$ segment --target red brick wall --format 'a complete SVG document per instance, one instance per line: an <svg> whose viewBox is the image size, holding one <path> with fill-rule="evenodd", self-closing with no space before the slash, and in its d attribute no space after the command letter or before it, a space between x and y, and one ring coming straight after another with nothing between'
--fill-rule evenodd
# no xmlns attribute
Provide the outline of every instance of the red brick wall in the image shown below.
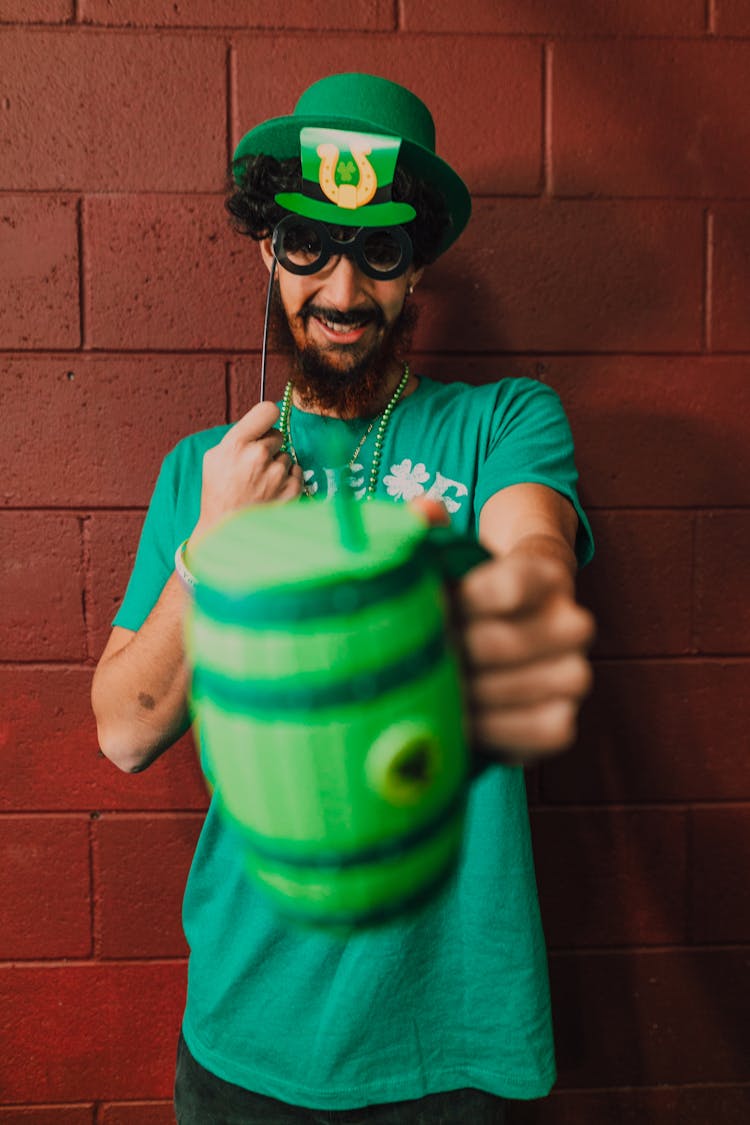
<svg viewBox="0 0 750 1125"><path fill-rule="evenodd" d="M543 914L550 946L561 1077L551 1100L519 1112L519 1120L540 1125L642 1122L663 1125L738 1125L750 1119L748 1013L750 807L747 559L750 554L750 115L750 0L326 0L214 0L0 0L0 639L0 903L0 1125L161 1125L169 1120L173 1052L184 988L184 946L179 927L179 897L205 799L188 742L140 776L124 777L99 756L87 699L91 674L129 571L144 507L162 456L181 434L238 416L257 395L263 280L252 249L229 234L222 209L223 172L233 143L251 123L289 110L304 84L335 69L367 69L407 83L434 107L441 151L463 171L475 195L475 215L466 235L425 280L416 349L423 372L484 382L505 374L533 374L559 389L571 417L600 554L580 586L599 617L596 694L585 707L578 748L530 775Z"/></svg>

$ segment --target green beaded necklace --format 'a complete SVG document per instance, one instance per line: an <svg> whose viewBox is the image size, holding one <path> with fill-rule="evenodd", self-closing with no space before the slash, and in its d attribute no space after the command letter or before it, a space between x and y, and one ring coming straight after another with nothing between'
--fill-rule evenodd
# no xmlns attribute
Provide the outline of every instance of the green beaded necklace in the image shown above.
<svg viewBox="0 0 750 1125"><path fill-rule="evenodd" d="M368 499L374 494L378 479L384 441L391 415L404 391L410 376L409 365L405 364L402 378L390 400L382 413L371 420L359 441L348 463L348 469L351 471L378 419L379 423L376 433L371 467L364 499ZM290 423L292 400L292 383L288 381L283 395L280 418L280 429L283 439L282 452L288 452L294 464L300 464L292 439ZM310 495L309 490L304 486L303 491L305 495Z"/></svg>

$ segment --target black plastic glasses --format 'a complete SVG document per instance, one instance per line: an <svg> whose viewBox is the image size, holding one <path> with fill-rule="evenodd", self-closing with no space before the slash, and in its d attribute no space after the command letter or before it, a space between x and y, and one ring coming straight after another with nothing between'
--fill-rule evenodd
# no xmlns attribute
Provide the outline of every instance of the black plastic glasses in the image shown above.
<svg viewBox="0 0 750 1125"><path fill-rule="evenodd" d="M323 269L331 257L343 254L353 259L364 274L378 280L389 280L402 276L410 266L413 256L412 243L406 231L399 226L377 228L336 226L292 214L284 217L273 230L272 247L275 258L282 267L292 273L300 275L311 275Z"/></svg>

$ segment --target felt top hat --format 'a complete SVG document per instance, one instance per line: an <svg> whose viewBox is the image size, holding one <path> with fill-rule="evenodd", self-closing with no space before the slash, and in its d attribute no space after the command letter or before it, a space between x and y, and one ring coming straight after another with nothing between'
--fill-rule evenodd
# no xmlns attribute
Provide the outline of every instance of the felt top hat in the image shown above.
<svg viewBox="0 0 750 1125"><path fill-rule="evenodd" d="M292 115L265 121L244 135L234 152L235 163L250 155L267 154L280 160L302 156L302 191L279 193L275 198L281 207L306 217L347 226L386 226L409 222L416 214L410 204L394 202L390 193L397 159L410 172L439 189L444 197L452 224L445 231L439 249L440 254L452 244L467 224L472 208L468 188L452 168L435 154L435 130L432 116L423 102L409 90L384 78L363 74L336 74L317 81L302 94ZM241 164L235 174L241 178Z"/></svg>

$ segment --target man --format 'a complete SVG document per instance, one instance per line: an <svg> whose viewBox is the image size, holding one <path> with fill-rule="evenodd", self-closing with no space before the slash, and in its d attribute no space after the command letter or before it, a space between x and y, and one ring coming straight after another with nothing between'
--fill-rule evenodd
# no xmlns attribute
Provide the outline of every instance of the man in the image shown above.
<svg viewBox="0 0 750 1125"><path fill-rule="evenodd" d="M187 1004L178 1059L175 1106L182 1125L228 1122L499 1122L505 1099L543 1097L555 1079L546 965L536 897L521 763L571 744L579 701L588 689L591 619L574 601L574 569L592 555L590 531L576 494L571 435L555 392L531 380L504 380L492 386L441 385L412 372L406 359L412 294L425 268L456 239L470 217L469 193L455 172L436 155L430 112L410 91L382 79L356 74L325 78L306 91L291 116L262 123L239 142L234 169L236 188L227 204L244 232L257 240L272 278L274 320L293 352L283 406L261 401L232 427L218 427L182 441L164 462L144 528L133 575L94 680L93 699L102 749L124 770L143 770L186 729L188 675L181 636L186 594L174 570L189 574L190 547L226 514L252 504L326 497L335 487L330 457L331 444L352 450L348 468L356 494L440 504L458 532L475 532L493 556L457 584L455 603L473 742L498 760L472 784L461 869L447 890L421 911L343 939L285 926L247 882L237 850L212 801L186 889L184 920L191 951Z"/></svg>

